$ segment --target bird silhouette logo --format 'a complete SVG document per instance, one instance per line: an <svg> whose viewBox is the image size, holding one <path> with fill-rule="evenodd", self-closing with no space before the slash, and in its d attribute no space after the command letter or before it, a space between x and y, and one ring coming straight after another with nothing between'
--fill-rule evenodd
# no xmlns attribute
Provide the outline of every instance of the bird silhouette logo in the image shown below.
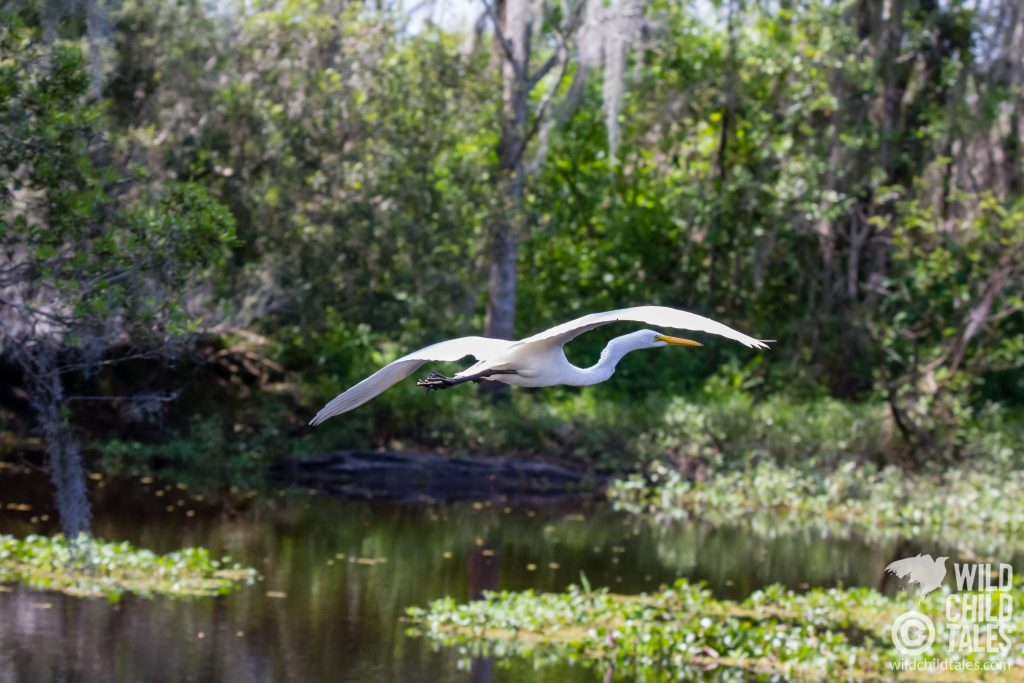
<svg viewBox="0 0 1024 683"><path fill-rule="evenodd" d="M928 554L919 554L915 556L895 561L886 566L885 571L902 579L909 577L907 582L920 584L921 592L920 598L924 598L928 593L940 588L947 571L945 565L947 557L939 557L934 559Z"/></svg>

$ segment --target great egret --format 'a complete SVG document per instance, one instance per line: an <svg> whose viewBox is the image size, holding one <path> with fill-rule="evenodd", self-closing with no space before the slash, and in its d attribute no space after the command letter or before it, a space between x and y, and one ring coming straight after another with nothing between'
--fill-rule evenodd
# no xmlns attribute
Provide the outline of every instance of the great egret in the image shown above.
<svg viewBox="0 0 1024 683"><path fill-rule="evenodd" d="M767 348L765 341L753 338L716 321L693 313L661 306L642 306L590 314L554 327L522 340L514 341L472 336L443 341L413 352L389 364L327 403L309 423L314 425L360 406L408 376L428 361L456 361L467 356L474 356L479 362L452 377L433 372L416 383L429 389L445 389L465 382L487 380L523 387L541 387L557 385L584 386L600 383L610 378L621 358L633 350L671 346L701 346L699 342L669 336L650 330L642 330L614 338L606 346L596 364L588 368L580 368L570 363L563 352L564 345L582 334L603 325L619 321L629 321L716 334L739 342L751 348Z"/></svg>

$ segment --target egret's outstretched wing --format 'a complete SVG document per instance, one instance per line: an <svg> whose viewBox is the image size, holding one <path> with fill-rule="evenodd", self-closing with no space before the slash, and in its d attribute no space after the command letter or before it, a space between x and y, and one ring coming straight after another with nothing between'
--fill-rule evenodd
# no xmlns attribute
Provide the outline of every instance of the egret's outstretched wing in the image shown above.
<svg viewBox="0 0 1024 683"><path fill-rule="evenodd" d="M590 314L554 327L522 340L520 343L525 344L550 340L563 344L590 330L609 323L620 321L628 321L639 322L657 326L705 332L725 337L739 342L751 348L768 348L764 340L758 340L711 319L689 312L662 306L641 306Z"/></svg>
<svg viewBox="0 0 1024 683"><path fill-rule="evenodd" d="M455 361L467 356L473 356L478 359L484 359L500 353L509 347L512 341L472 336L453 339L440 342L413 352L389 364L351 388L340 394L324 406L309 423L314 426L333 416L352 410L373 398L410 375L426 362L433 361Z"/></svg>

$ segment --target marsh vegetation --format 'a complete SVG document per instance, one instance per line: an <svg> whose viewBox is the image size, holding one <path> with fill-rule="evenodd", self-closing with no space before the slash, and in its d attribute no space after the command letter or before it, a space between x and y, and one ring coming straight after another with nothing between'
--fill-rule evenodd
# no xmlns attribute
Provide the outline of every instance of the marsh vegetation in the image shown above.
<svg viewBox="0 0 1024 683"><path fill-rule="evenodd" d="M477 679L589 681L601 676L876 677L889 656L882 624L907 597L884 571L889 562L921 551L965 561L1018 561L1024 516L1024 154L1024 16L1018 0L482 1L461 24L439 3L261 0L256 2L0 1L0 534L0 679L195 680L460 679L466 666ZM410 382L311 432L306 423L323 402L409 350L468 333L520 337L584 313L641 304L686 308L775 342L767 353L723 345L627 357L611 382L594 387L479 393L467 385L426 397ZM573 469L583 481L609 481L609 501L568 495L546 501L484 495L403 505L332 500L316 481L278 476L338 450L509 459ZM570 361L587 366L622 325L580 339L567 348Z"/></svg>

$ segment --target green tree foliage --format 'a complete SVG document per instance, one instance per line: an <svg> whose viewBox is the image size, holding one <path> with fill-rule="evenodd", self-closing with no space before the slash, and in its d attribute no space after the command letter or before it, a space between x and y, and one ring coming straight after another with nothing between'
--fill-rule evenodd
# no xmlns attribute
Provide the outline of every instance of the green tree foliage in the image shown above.
<svg viewBox="0 0 1024 683"><path fill-rule="evenodd" d="M396 16L372 14L360 6L337 7L316 2L295 2L233 16L230 27L210 26L198 11L147 5L144 23L171 37L170 44L156 45L147 33L120 33L117 50L126 60L152 47L144 81L154 88L134 107L146 113L133 131L138 153L157 156L166 166L160 171L173 177L187 176L218 193L238 219L238 243L226 287L239 305L238 319L271 328L283 322L315 327L323 324L326 309L335 308L354 324L370 318L382 329L425 325L431 334L439 334L454 321L467 325L479 297L475 284L486 265L479 256L483 220L492 201L487 172L493 161L494 133L481 125L492 113L488 83L481 82L487 55L463 53L455 37L430 31L413 37L402 36ZM177 42L196 51L195 60L182 64ZM126 27L140 20L128 12L121 20Z"/></svg>
<svg viewBox="0 0 1024 683"><path fill-rule="evenodd" d="M562 99L576 103L543 129L544 159L524 193L516 328L525 332L593 310L648 302L689 308L778 341L773 351L736 370L757 390L885 400L903 435L921 453L963 454L961 424L993 402L1019 405L1022 395L1022 118L1021 17L1010 1L843 0L647 2L642 38L629 53L614 163L609 158L605 88L599 79L576 79L577 60L530 92L531 115ZM110 10L109 69L102 101L82 100L87 83L69 42L44 50L25 32L5 34L5 102L37 101L50 123L5 123L6 172L36 172L59 231L39 240L41 264L69 250L113 273L120 257L147 273L164 266L121 250L119 239L146 253L178 234L192 247L167 254L182 274L196 270L227 231L227 205L238 235L194 315L212 314L273 339L279 357L322 399L406 348L483 328L494 230L505 212L498 144L503 129L502 60L489 36L425 26L411 31L405 15L389 6L336 0L287 0L223 6L215 13L198 3L123 3ZM679 388L679 377L698 383L743 351L725 348L632 358L606 395L625 404L640 394ZM598 334L575 343L570 357L585 363L605 340ZM33 77L19 66L46 53L56 66ZM74 230L118 229L78 250ZM534 66L569 43L536 41ZM370 421L395 417L386 403L363 409ZM25 166L33 138L53 148ZM91 278L72 269L55 274L53 282ZM105 291L151 291L112 281ZM60 34L89 36L69 22ZM25 10L24 21L34 27L40 14ZM7 202L35 201L7 191Z"/></svg>
<svg viewBox="0 0 1024 683"><path fill-rule="evenodd" d="M125 169L114 160L110 142L105 136L104 105L87 98L89 80L81 47L72 43L43 44L37 31L6 17L0 27L0 270L0 350L19 365L47 444L49 461L65 532L72 538L88 528L89 518L78 441L67 420L63 376L112 362L107 353L116 345L149 352L194 327L185 289L201 271L217 261L234 237L234 217L195 183L147 183L145 169Z"/></svg>
<svg viewBox="0 0 1024 683"><path fill-rule="evenodd" d="M4 210L0 224L0 245L5 255L0 282L4 296L5 344L53 339L77 348L126 330L138 335L187 330L186 308L178 290L195 271L222 259L224 246L234 241L234 216L196 183L146 183L144 169L122 169L111 162L109 143L103 136L103 105L85 99L88 82L81 49L71 44L43 47L30 32L8 24L0 35L3 61L0 71L0 118Z"/></svg>

